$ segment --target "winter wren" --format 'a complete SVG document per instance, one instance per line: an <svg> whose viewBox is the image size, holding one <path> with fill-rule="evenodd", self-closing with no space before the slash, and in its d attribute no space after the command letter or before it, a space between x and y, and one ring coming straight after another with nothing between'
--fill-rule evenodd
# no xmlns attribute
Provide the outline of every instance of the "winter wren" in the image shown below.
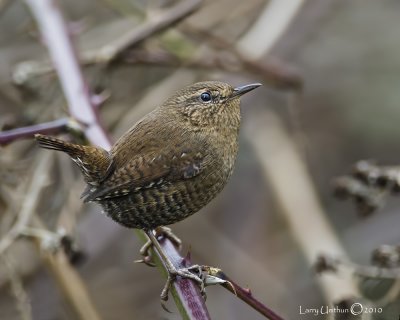
<svg viewBox="0 0 400 320"><path fill-rule="evenodd" d="M82 195L85 202L95 202L101 205L105 213L114 220L125 227L148 230L175 223L198 211L212 200L223 188L232 173L238 149L238 136L241 117L240 112L240 96L260 86L256 83L235 88L223 82L210 81L196 83L178 91L160 106L139 121L117 141L110 151L94 146L87 146L74 144L39 134L35 136L41 147L66 152L79 167L88 186Z"/></svg>

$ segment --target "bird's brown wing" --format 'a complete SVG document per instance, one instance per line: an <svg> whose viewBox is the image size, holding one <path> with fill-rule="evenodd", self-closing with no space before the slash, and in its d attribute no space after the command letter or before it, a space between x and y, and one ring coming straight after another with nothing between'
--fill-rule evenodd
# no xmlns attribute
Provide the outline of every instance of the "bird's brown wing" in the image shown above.
<svg viewBox="0 0 400 320"><path fill-rule="evenodd" d="M194 152L189 148L182 147L177 149L167 151L149 152L132 159L120 168L116 168L114 172L97 188L87 191L85 195L85 202L92 201L99 201L110 198L118 197L134 193L147 188L151 188L181 180L193 178L201 173L207 163L207 156L200 152Z"/></svg>

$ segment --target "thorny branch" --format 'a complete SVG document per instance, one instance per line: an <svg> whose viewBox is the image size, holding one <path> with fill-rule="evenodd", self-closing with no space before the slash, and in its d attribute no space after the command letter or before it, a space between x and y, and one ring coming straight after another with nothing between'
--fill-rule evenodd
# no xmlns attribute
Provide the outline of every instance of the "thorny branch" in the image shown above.
<svg viewBox="0 0 400 320"><path fill-rule="evenodd" d="M284 320L272 310L266 306L258 300L253 296L251 290L247 288L247 289L240 286L224 273L221 269L206 266L202 267L211 275L226 281L227 282L221 285L232 293L236 295L236 296L247 304L251 306L261 314L271 320Z"/></svg>

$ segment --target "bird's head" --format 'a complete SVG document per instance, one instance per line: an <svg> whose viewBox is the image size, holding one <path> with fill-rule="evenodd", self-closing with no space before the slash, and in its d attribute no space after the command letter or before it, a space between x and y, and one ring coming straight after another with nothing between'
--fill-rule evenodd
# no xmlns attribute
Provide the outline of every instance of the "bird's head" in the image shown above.
<svg viewBox="0 0 400 320"><path fill-rule="evenodd" d="M209 129L210 130L223 130L229 128L238 130L240 123L240 97L244 94L260 86L262 84L256 83L242 86L235 88L226 83L215 81L207 81L193 84L182 89L177 92L165 102L161 108L170 113L177 114L185 121L190 122L195 130Z"/></svg>

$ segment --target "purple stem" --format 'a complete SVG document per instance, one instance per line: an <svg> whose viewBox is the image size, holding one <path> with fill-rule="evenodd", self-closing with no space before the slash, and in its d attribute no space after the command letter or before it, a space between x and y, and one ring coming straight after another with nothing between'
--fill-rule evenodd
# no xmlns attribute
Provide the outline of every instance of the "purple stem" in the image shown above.
<svg viewBox="0 0 400 320"><path fill-rule="evenodd" d="M240 299L263 315L267 318L271 320L285 320L278 315L272 310L255 298L252 294L250 289L246 289L240 286L227 276L223 271L219 271L216 275L218 277L229 282L230 283L223 284L222 286L234 294Z"/></svg>
<svg viewBox="0 0 400 320"><path fill-rule="evenodd" d="M183 308L185 313L190 319L207 320L211 319L203 298L200 293L197 285L193 285L193 280L178 277L173 285L173 295L177 305L178 309ZM177 252L172 242L167 238L163 237L159 242L165 252L167 253L170 260L176 268L188 267L193 264L191 263L188 257L184 258Z"/></svg>
<svg viewBox="0 0 400 320"><path fill-rule="evenodd" d="M35 125L18 128L0 132L0 145L4 146L16 140L21 139L32 138L34 134L38 133L45 134L56 134L67 131L70 126L71 120L67 118L63 118L52 121Z"/></svg>

